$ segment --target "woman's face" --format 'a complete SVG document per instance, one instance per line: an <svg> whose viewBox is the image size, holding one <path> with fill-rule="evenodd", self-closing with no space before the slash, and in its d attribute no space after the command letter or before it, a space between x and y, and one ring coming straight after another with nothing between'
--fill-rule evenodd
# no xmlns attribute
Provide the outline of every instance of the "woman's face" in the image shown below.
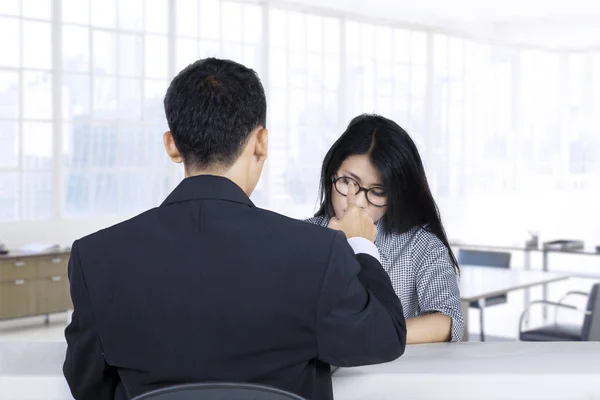
<svg viewBox="0 0 600 400"><path fill-rule="evenodd" d="M336 218L342 218L346 211L347 207L346 196L340 193L339 189L344 192L348 179L353 179L361 188L370 189L368 201L366 191L361 191L357 196L357 203L358 207L365 209L367 213L375 222L381 219L385 214L388 206L378 207L372 203L380 205L387 205L387 193L385 190L379 173L372 163L367 155L354 155L347 158L341 165L334 178L347 178L338 183L336 190L336 185L332 185L332 202Z"/></svg>

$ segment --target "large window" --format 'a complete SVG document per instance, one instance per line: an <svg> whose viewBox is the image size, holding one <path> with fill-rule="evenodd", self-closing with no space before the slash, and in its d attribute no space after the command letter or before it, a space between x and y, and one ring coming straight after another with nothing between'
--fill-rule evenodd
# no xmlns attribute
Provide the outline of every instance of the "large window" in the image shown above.
<svg viewBox="0 0 600 400"><path fill-rule="evenodd" d="M69 217L120 214L129 214L157 204L168 192L168 171L160 136L166 130L162 105L162 98L168 83L168 0L62 0L61 47L61 114L55 117L60 118L62 131L62 180L58 187L62 189L62 216Z"/></svg>
<svg viewBox="0 0 600 400"><path fill-rule="evenodd" d="M268 177L269 205L278 211L301 218L309 217L316 203L320 166L326 151L340 133L340 118L339 101L340 97L341 53L340 47L341 29L341 19L317 16L291 11L274 9L270 11L269 70L269 119L271 156L268 165Z"/></svg>
<svg viewBox="0 0 600 400"><path fill-rule="evenodd" d="M600 52L563 52L503 47L435 32L373 22L364 18L267 2L225 0L1 0L0 5L0 125L0 222L90 219L98 217L125 218L159 203L183 177L182 169L169 163L162 147L162 134L167 128L161 101L171 77L198 58L212 56L234 59L255 69L263 80L269 104L270 153L263 178L252 199L259 205L302 219L315 211L320 167L326 151L345 128L351 118L362 113L376 113L395 119L415 140L423 158L431 186L452 237L485 237L522 238L530 228L551 235L600 238L600 228L593 217L600 195Z"/></svg>
<svg viewBox="0 0 600 400"><path fill-rule="evenodd" d="M0 45L0 221L50 218L54 212L56 189L53 185L55 127L53 123L52 90L53 85L52 64L52 10L50 1L13 1L9 0L0 2L0 34L3 39Z"/></svg>

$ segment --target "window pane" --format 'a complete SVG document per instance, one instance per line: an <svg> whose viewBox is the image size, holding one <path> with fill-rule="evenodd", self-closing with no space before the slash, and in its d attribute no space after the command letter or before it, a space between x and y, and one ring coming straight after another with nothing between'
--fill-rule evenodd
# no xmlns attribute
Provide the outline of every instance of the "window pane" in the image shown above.
<svg viewBox="0 0 600 400"><path fill-rule="evenodd" d="M339 19L335 18L324 18L324 52L335 54L336 53L340 53L340 26Z"/></svg>
<svg viewBox="0 0 600 400"><path fill-rule="evenodd" d="M427 47L426 34L422 32L418 32L412 31L410 39L411 51L411 63L415 64L424 65L426 64L427 52Z"/></svg>
<svg viewBox="0 0 600 400"><path fill-rule="evenodd" d="M118 199L117 192L118 179L116 173L96 173L92 181L92 197L94 204L92 213L97 214L115 214L118 209L117 203Z"/></svg>
<svg viewBox="0 0 600 400"><path fill-rule="evenodd" d="M83 118L90 119L90 77L87 75L65 74L63 77L63 89L62 93L63 103L63 120L71 120Z"/></svg>
<svg viewBox="0 0 600 400"><path fill-rule="evenodd" d="M306 32L305 15L300 13L294 12L288 12L288 35L289 39L288 46L293 49L300 50L304 51L306 47Z"/></svg>
<svg viewBox="0 0 600 400"><path fill-rule="evenodd" d="M396 63L409 63L411 50L409 40L410 32L406 30L400 29L394 29L394 59Z"/></svg>
<svg viewBox="0 0 600 400"><path fill-rule="evenodd" d="M168 33L168 17L169 13L167 0L147 0L145 7L145 31L156 33Z"/></svg>
<svg viewBox="0 0 600 400"><path fill-rule="evenodd" d="M323 22L322 17L310 15L306 17L307 41L307 50L311 52L323 52Z"/></svg>
<svg viewBox="0 0 600 400"><path fill-rule="evenodd" d="M254 5L244 5L243 12L243 26L244 30L243 37L243 41L246 43L256 44L260 44L262 39L262 6Z"/></svg>
<svg viewBox="0 0 600 400"><path fill-rule="evenodd" d="M225 41L232 42L241 42L242 38L242 33L241 29L242 25L242 15L241 4L237 3L227 2L222 2L223 12L223 37Z"/></svg>
<svg viewBox="0 0 600 400"><path fill-rule="evenodd" d="M31 119L52 119L52 114L51 83L52 81L50 73L24 72L23 75L24 82L23 101L23 117Z"/></svg>
<svg viewBox="0 0 600 400"><path fill-rule="evenodd" d="M19 0L4 0L0 1L0 14L19 16L20 14ZM0 22L0 26L2 26L2 22Z"/></svg>
<svg viewBox="0 0 600 400"><path fill-rule="evenodd" d="M200 37L206 39L219 39L220 19L220 4L219 0L200 0L200 18L199 22L200 28Z"/></svg>
<svg viewBox="0 0 600 400"><path fill-rule="evenodd" d="M116 78L108 77L94 77L93 82L93 105L94 119L116 119L117 103L117 82Z"/></svg>
<svg viewBox="0 0 600 400"><path fill-rule="evenodd" d="M163 101L164 97L169 84L167 81L157 80L148 80L145 82L144 93L145 97L144 102L144 119L152 121L156 120L165 121L165 116Z"/></svg>
<svg viewBox="0 0 600 400"><path fill-rule="evenodd" d="M168 74L168 44L167 37L156 35L147 35L145 42L145 74L147 77L158 78L166 78Z"/></svg>
<svg viewBox="0 0 600 400"><path fill-rule="evenodd" d="M317 90L323 88L323 59L322 55L316 54L308 54L308 88Z"/></svg>
<svg viewBox="0 0 600 400"><path fill-rule="evenodd" d="M92 12L92 25L102 27L108 27L112 28L116 27L116 0L91 0Z"/></svg>
<svg viewBox="0 0 600 400"><path fill-rule="evenodd" d="M89 0L62 0L62 14L63 22L72 23L89 24L89 17L90 13L89 6Z"/></svg>
<svg viewBox="0 0 600 400"><path fill-rule="evenodd" d="M0 66L17 67L20 65L20 37L19 20L11 18L0 18L0 37L5 38L11 38L11 40L0 40L0 54L3 54L0 58Z"/></svg>
<svg viewBox="0 0 600 400"><path fill-rule="evenodd" d="M25 122L23 125L23 168L28 170L39 169L51 169L53 164L53 132L51 123L33 122Z"/></svg>
<svg viewBox="0 0 600 400"><path fill-rule="evenodd" d="M19 117L19 76L17 72L4 71L0 71L0 119L15 119Z"/></svg>
<svg viewBox="0 0 600 400"><path fill-rule="evenodd" d="M18 123L10 121L0 121L0 168L16 168L19 164L19 140Z"/></svg>
<svg viewBox="0 0 600 400"><path fill-rule="evenodd" d="M287 45L287 12L283 10L275 9L271 9L269 12L269 41L271 46L283 47Z"/></svg>
<svg viewBox="0 0 600 400"><path fill-rule="evenodd" d="M411 86L410 90L411 96L418 98L425 98L426 92L426 71L425 67L416 67L416 66L412 68L411 77Z"/></svg>
<svg viewBox="0 0 600 400"><path fill-rule="evenodd" d="M163 199L166 192L168 181L165 176L157 176L150 178L147 173L135 172L127 172L119 175L119 212L129 214L137 213L149 208L159 206Z"/></svg>
<svg viewBox="0 0 600 400"><path fill-rule="evenodd" d="M98 74L115 75L117 70L116 66L117 60L117 35L113 33L95 31L93 35L93 51L94 73Z"/></svg>
<svg viewBox="0 0 600 400"><path fill-rule="evenodd" d="M287 55L287 51L277 50L271 50L269 60L270 66L269 71L270 75L269 83L271 87L287 87L288 77Z"/></svg>
<svg viewBox="0 0 600 400"><path fill-rule="evenodd" d="M393 32L391 28L383 27L377 27L375 34L376 39L375 44L375 53L377 58L381 60L392 60L393 49L392 40L393 36Z"/></svg>
<svg viewBox="0 0 600 400"><path fill-rule="evenodd" d="M180 71L199 58L199 53L198 44L197 40L193 39L178 39L176 46L176 70Z"/></svg>
<svg viewBox="0 0 600 400"><path fill-rule="evenodd" d="M163 125L147 125L145 128L145 135L148 139L146 147L148 154L147 160L149 164L157 168L164 168L172 162L168 158L163 143L162 138L163 134L168 130L166 123Z"/></svg>
<svg viewBox="0 0 600 400"><path fill-rule="evenodd" d="M243 51L243 47L242 45L230 44L225 44L222 53L222 57L226 59L230 59L235 61L237 62L241 62Z"/></svg>
<svg viewBox="0 0 600 400"><path fill-rule="evenodd" d="M360 26L357 22L351 21L346 22L346 35L345 39L346 43L345 45L347 54L352 55L356 55L360 54L360 47L358 44L360 41Z"/></svg>
<svg viewBox="0 0 600 400"><path fill-rule="evenodd" d="M261 77L262 73L262 60L260 56L260 47L253 45L246 45L243 49L243 54L241 59L241 63L248 67L254 69Z"/></svg>
<svg viewBox="0 0 600 400"><path fill-rule="evenodd" d="M394 92L396 97L401 96L408 98L409 92L409 86L410 82L409 75L409 67L406 65L396 65L394 73L394 82L395 80Z"/></svg>
<svg viewBox="0 0 600 400"><path fill-rule="evenodd" d="M118 0L119 12L118 19L119 17L119 29L128 30L135 30L140 31L143 27L143 0ZM152 2L150 0L147 4Z"/></svg>
<svg viewBox="0 0 600 400"><path fill-rule="evenodd" d="M41 22L31 22L23 21L23 63L24 67L43 69L50 69L52 64L51 43L51 27L49 23Z"/></svg>
<svg viewBox="0 0 600 400"><path fill-rule="evenodd" d="M289 52L289 64L290 72L289 76L290 82L290 88L305 89L307 85L307 62L306 58L303 53L295 52Z"/></svg>
<svg viewBox="0 0 600 400"><path fill-rule="evenodd" d="M146 165L144 132L144 126L140 124L129 124L120 126L118 130L117 141L118 142L116 148L117 152L115 160L116 162L116 167L133 167Z"/></svg>
<svg viewBox="0 0 600 400"><path fill-rule="evenodd" d="M23 180L22 213L22 218L28 220L33 220L48 219L52 217L53 213L54 198L53 193L53 173L23 173Z"/></svg>
<svg viewBox="0 0 600 400"><path fill-rule="evenodd" d="M89 34L89 28L70 26L67 25L63 27L63 69L67 71L84 72L89 72L90 68Z"/></svg>
<svg viewBox="0 0 600 400"><path fill-rule="evenodd" d="M64 184L65 188L63 202L63 212L68 217L78 217L88 215L90 208L90 180L88 176L84 174L71 172L66 175Z"/></svg>
<svg viewBox="0 0 600 400"><path fill-rule="evenodd" d="M221 57L222 53L220 49L220 46L218 42L212 41L201 40L199 46L199 58L214 57ZM193 59L190 63L195 61ZM223 54L224 56L224 51Z"/></svg>
<svg viewBox="0 0 600 400"><path fill-rule="evenodd" d="M330 56L325 59L325 89L330 90L338 90L340 85L340 59L335 56Z"/></svg>
<svg viewBox="0 0 600 400"><path fill-rule="evenodd" d="M179 35L191 36L196 37L199 31L198 26L198 0L179 0L175 3L176 7L176 34Z"/></svg>
<svg viewBox="0 0 600 400"><path fill-rule="evenodd" d="M377 62L376 75L376 85L375 89L376 93L380 96L392 96L394 86L393 69L391 64L383 61Z"/></svg>
<svg viewBox="0 0 600 400"><path fill-rule="evenodd" d="M37 18L49 20L51 17L52 11L51 0L22 0L22 11L24 17Z"/></svg>
<svg viewBox="0 0 600 400"><path fill-rule="evenodd" d="M374 58L375 37L374 34L374 26L369 24L361 24L361 39L360 43L362 55L363 59L370 59Z"/></svg>
<svg viewBox="0 0 600 400"><path fill-rule="evenodd" d="M119 34L119 75L131 77L142 76L142 41L141 36L137 35Z"/></svg>
<svg viewBox="0 0 600 400"><path fill-rule="evenodd" d="M135 120L133 121L141 120L141 114L142 100L141 87L142 81L138 79L133 79L121 78L119 81L118 91L119 97L119 119L128 121Z"/></svg>
<svg viewBox="0 0 600 400"><path fill-rule="evenodd" d="M16 173L10 173L0 172L0 221L11 221L19 219L18 206L18 201L20 193L18 174Z"/></svg>

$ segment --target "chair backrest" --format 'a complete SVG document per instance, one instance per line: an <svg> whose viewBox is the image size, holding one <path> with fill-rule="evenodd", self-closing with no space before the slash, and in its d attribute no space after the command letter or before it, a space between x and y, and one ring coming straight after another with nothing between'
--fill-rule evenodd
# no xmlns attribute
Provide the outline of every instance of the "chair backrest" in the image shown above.
<svg viewBox="0 0 600 400"><path fill-rule="evenodd" d="M582 339L585 341L600 341L600 283L595 283L592 287L588 300L587 309L591 313L585 316L584 323L582 329Z"/></svg>
<svg viewBox="0 0 600 400"><path fill-rule="evenodd" d="M187 384L170 387L153 391L134 398L133 400L306 400L299 396L275 388L253 384L239 383L200 383L198 384Z"/></svg>
<svg viewBox="0 0 600 400"><path fill-rule="evenodd" d="M464 249L459 249L458 256L458 265L469 265L491 267L506 268L510 268L511 253L502 252L484 251Z"/></svg>

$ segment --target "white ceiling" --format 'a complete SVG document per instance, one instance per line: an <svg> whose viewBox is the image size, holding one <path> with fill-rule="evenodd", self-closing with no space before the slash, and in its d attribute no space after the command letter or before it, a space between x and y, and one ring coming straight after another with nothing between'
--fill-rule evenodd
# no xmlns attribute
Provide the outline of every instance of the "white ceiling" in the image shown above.
<svg viewBox="0 0 600 400"><path fill-rule="evenodd" d="M561 49L583 49L595 47L600 48L600 0L409 0L289 0L289 2L301 5L328 9L390 20L396 20L436 28L461 32L493 41L521 45Z"/></svg>

